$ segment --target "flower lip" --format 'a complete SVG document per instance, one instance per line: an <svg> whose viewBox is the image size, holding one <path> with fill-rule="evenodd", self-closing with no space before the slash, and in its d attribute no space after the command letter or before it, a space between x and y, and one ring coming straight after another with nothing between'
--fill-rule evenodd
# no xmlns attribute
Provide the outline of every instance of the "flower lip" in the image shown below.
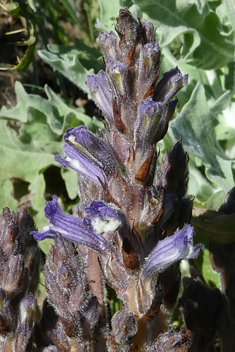
<svg viewBox="0 0 235 352"><path fill-rule="evenodd" d="M103 216L107 216L113 218L118 218L117 213L117 211L113 208L109 206L107 206L104 202L100 201L93 201L90 206L85 209L87 214L93 216L91 217Z"/></svg>
<svg viewBox="0 0 235 352"><path fill-rule="evenodd" d="M95 232L99 233L112 232L116 231L118 228L122 223L122 218L124 217L124 213L123 215L120 210L117 210L113 207L111 207L100 201L93 201L89 207L85 209L87 214L92 217L91 224L91 225L95 231Z"/></svg>

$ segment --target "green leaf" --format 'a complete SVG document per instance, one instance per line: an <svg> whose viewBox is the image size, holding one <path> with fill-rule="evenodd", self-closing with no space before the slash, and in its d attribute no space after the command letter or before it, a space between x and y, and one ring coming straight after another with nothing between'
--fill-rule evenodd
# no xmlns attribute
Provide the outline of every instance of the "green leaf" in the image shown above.
<svg viewBox="0 0 235 352"><path fill-rule="evenodd" d="M8 179L3 179L0 184L0 213L5 206L6 206L12 211L17 209L18 201L15 199L10 195L13 193L13 187L12 182Z"/></svg>
<svg viewBox="0 0 235 352"><path fill-rule="evenodd" d="M196 230L209 240L212 241L223 244L235 242L235 214L225 214L215 211L198 209L201 210L201 214L195 217L195 210L194 208L193 215L191 222Z"/></svg>
<svg viewBox="0 0 235 352"><path fill-rule="evenodd" d="M190 158L189 163L189 180L187 194L192 196L195 197L195 202L197 202L202 203L206 201L212 196L214 192L214 188L212 186L208 181L205 176L206 175L203 175L192 161L192 158ZM218 207L214 209L217 210Z"/></svg>
<svg viewBox="0 0 235 352"><path fill-rule="evenodd" d="M72 113L75 121L74 125L85 124L88 128L92 129L94 125L98 126L102 125L98 121L94 121L89 117L81 112L81 109L77 109L69 106L47 86L45 86L45 92L48 98L48 101L39 95L27 94L20 82L16 82L15 86L15 90L17 98L17 105L11 109L2 109L0 113L0 118L4 118L13 119L21 122L22 123L30 123L38 121L39 123L43 123L48 126L43 127L47 132L47 137L51 133L47 130L50 128L52 132L60 136L62 135L69 126L68 121L71 121L71 115ZM55 141L55 136L52 137Z"/></svg>
<svg viewBox="0 0 235 352"><path fill-rule="evenodd" d="M83 66L80 62L76 55L68 54L58 55L41 49L38 53L39 57L52 67L54 69L58 71L86 93L89 93L89 89L85 83L88 74L93 74L94 70L92 69L88 71Z"/></svg>
<svg viewBox="0 0 235 352"><path fill-rule="evenodd" d="M232 170L232 161L227 158L216 140L215 127L218 123L218 121L210 108L206 100L204 87L198 82L194 90L191 98L183 108L179 116L175 120L171 122L170 126L176 139L178 140L182 139L184 148L190 153L202 159L206 168L206 174L209 180L217 185L227 193L234 185L234 182Z"/></svg>
<svg viewBox="0 0 235 352"><path fill-rule="evenodd" d="M13 17L17 17L19 15L20 9L19 4L16 2L8 2L10 3L6 3L3 5L1 6Z"/></svg>
<svg viewBox="0 0 235 352"><path fill-rule="evenodd" d="M16 134L14 130L7 127L7 121L0 120L0 138L1 142L0 149L0 162L1 166L0 171L0 179L10 179L14 177L19 178L26 181L30 183L34 181L40 171L53 164L57 165L52 154L44 150L38 150L32 142L27 144L20 141ZM61 150L62 144L58 142L58 146L57 149Z"/></svg>
<svg viewBox="0 0 235 352"><path fill-rule="evenodd" d="M102 59L101 53L96 49L88 46L80 40L77 38L75 38L74 45L64 46L66 45L49 44L48 46L48 50L52 53L57 55L62 58L65 54L69 55L73 55L77 57L80 61L83 66L87 69L89 69L93 68L95 72L97 72L102 69L104 69L104 65Z"/></svg>
<svg viewBox="0 0 235 352"><path fill-rule="evenodd" d="M11 109L7 110L3 108L0 113L0 117L5 118L13 119L21 122L22 123L29 122L33 122L34 119L42 118L44 117L54 133L60 135L62 130L62 117L57 109L50 104L51 103L38 95L27 94L20 82L16 82L15 86L15 90L17 98L17 105Z"/></svg>
<svg viewBox="0 0 235 352"><path fill-rule="evenodd" d="M43 149L38 149L33 142L28 143L24 143L18 138L15 130L7 127L7 121L3 120L0 120L0 138L1 142L0 149L0 162L1 166L0 171L0 179L3 180L15 178L18 178L27 182L32 183L36 180L40 171L46 169L49 165L56 164L54 157L51 153ZM3 195L0 199L0 208L7 206L14 209L15 202L13 202L11 196L12 188L9 183L9 181L5 181L6 188L3 190L4 183L1 184L1 192ZM62 148L62 143L58 143L58 150Z"/></svg>
<svg viewBox="0 0 235 352"><path fill-rule="evenodd" d="M217 191L208 199L207 200L205 204L206 204L207 209L211 210L215 210L217 211L219 207L220 207L224 200L226 195L226 192L222 190L218 190L220 191Z"/></svg>
<svg viewBox="0 0 235 352"><path fill-rule="evenodd" d="M206 283L209 287L217 287L219 290L221 287L220 275L213 270L211 264L210 260L209 243L210 245L209 240L206 239L197 231L194 236L194 239L195 243L203 243L205 246L199 257L197 259L193 259L197 267L201 273Z"/></svg>
<svg viewBox="0 0 235 352"><path fill-rule="evenodd" d="M215 12L209 11L206 3L200 8L198 1L192 1L158 0L134 0L134 3L138 5L141 11L145 13L144 20L150 18L157 27L157 33L160 38L160 45L165 46L172 42L179 34L182 42L181 54L187 62L193 63L198 67L209 70L221 68L234 59L234 32L230 32L230 28L226 28L227 32L221 29L222 25L219 18Z"/></svg>
<svg viewBox="0 0 235 352"><path fill-rule="evenodd" d="M77 38L74 39L74 44L72 45L68 45L48 44L48 49L51 53L59 55L67 54L71 54L80 55L80 57L78 58L95 59L97 60L101 55L99 51L95 48L90 47L88 46L83 42Z"/></svg>
<svg viewBox="0 0 235 352"><path fill-rule="evenodd" d="M234 31L235 29L235 4L233 0L224 0L219 7L218 7L216 12L221 19L222 21L225 17L225 20L222 22L227 24L229 23L232 27Z"/></svg>
<svg viewBox="0 0 235 352"><path fill-rule="evenodd" d="M74 170L67 168L69 169L61 169L61 175L65 182L67 191L70 199L75 199L78 195L78 178L77 174Z"/></svg>
<svg viewBox="0 0 235 352"><path fill-rule="evenodd" d="M90 130L96 130L98 126L99 127L103 127L103 124L99 121L88 116L83 113L83 109L79 108L75 108L66 104L47 84L45 87L45 92L48 98L48 100L52 106L57 108L61 115L64 116L64 119L62 127L62 132L60 133L64 134L66 130L70 127L75 127L81 124L83 124L87 126Z"/></svg>
<svg viewBox="0 0 235 352"><path fill-rule="evenodd" d="M114 29L116 22L116 17L117 17L119 13L119 9L124 5L121 4L123 3L118 0L98 0L100 8L100 21L103 26L102 30L106 29L106 31L114 31Z"/></svg>

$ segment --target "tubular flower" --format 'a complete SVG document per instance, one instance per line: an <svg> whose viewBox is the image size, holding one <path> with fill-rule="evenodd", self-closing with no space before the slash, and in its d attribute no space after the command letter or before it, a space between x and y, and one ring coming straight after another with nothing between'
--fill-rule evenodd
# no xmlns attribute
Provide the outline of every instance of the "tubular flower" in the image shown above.
<svg viewBox="0 0 235 352"><path fill-rule="evenodd" d="M164 270L176 261L184 259L192 259L198 257L200 250L204 249L202 244L198 244L195 246L193 246L193 227L189 225L185 225L183 229L177 231L170 237L168 237L163 240L159 242L146 261L143 270L143 275L149 275L160 272Z"/></svg>
<svg viewBox="0 0 235 352"><path fill-rule="evenodd" d="M110 247L107 241L101 236L93 231L93 229L87 227L84 221L80 219L67 214L63 213L57 201L57 197L53 195L53 199L51 202L47 202L45 208L45 215L50 221L52 225L50 226L45 226L40 233L33 231L32 233L36 240L42 240L46 238L54 238L58 233L67 239L78 242L91 248L97 251L107 250Z"/></svg>

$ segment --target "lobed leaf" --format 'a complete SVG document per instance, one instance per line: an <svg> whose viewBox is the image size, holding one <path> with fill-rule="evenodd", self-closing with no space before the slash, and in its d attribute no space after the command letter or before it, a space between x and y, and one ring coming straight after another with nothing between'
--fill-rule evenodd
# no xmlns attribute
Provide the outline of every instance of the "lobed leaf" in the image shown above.
<svg viewBox="0 0 235 352"><path fill-rule="evenodd" d="M94 71L93 69L87 70L84 67L80 62L76 55L70 54L64 54L60 55L58 54L54 54L48 51L40 50L38 54L42 60L43 60L48 64L54 69L58 71L86 93L89 93L89 89L85 83L87 76L93 73Z"/></svg>
<svg viewBox="0 0 235 352"><path fill-rule="evenodd" d="M205 95L204 87L198 82L194 90L190 100L188 102L183 108L180 114L170 125L174 135L177 140L183 139L182 140L185 150L203 160L206 170L206 174L209 180L214 183L220 188L227 192L234 186L234 182L232 170L232 165L234 160L231 160L226 157L216 138L215 132L215 128L218 122L212 110L208 105Z"/></svg>
<svg viewBox="0 0 235 352"><path fill-rule="evenodd" d="M182 42L181 54L187 62L193 63L196 66L207 70L220 68L224 66L228 63L234 60L234 50L235 46L234 39L234 31L232 31L230 26L222 29L222 24L220 19L216 13L210 9L206 2L175 0L134 0L134 3L138 5L141 11L147 15L157 27L157 32L160 40L159 41L162 47L167 45L179 35ZM146 16L142 18L147 19Z"/></svg>

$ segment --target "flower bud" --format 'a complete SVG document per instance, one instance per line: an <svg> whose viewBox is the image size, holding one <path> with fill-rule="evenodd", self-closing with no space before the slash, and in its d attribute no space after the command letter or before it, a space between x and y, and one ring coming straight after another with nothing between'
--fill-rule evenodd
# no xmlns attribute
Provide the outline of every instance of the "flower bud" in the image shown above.
<svg viewBox="0 0 235 352"><path fill-rule="evenodd" d="M188 81L188 75L183 76L177 66L176 68L172 69L164 74L163 77L157 84L154 91L153 100L157 102L161 102L165 104L167 104L179 90L183 87L187 85Z"/></svg>
<svg viewBox="0 0 235 352"><path fill-rule="evenodd" d="M169 149L164 157L163 161L158 171L158 177L156 183L156 187L163 188L166 193L171 193L177 195L178 199L184 196L186 192L188 183L188 158L187 154L183 150L181 142L177 142L170 151Z"/></svg>
<svg viewBox="0 0 235 352"><path fill-rule="evenodd" d="M130 343L130 338L134 336L136 334L137 330L137 324L135 316L132 312L128 312L126 308L124 306L121 310L114 315L111 322L112 324L113 336L117 345L119 345L119 348L124 351Z"/></svg>
<svg viewBox="0 0 235 352"><path fill-rule="evenodd" d="M19 352L23 352L27 350L31 350L32 346L32 338L33 330L34 316L36 309L36 301L35 297L31 294L29 294L29 295L23 298L20 303L19 307L18 318L18 322L15 334L14 351Z"/></svg>
<svg viewBox="0 0 235 352"><path fill-rule="evenodd" d="M52 225L50 226L45 226L40 233L33 231L32 233L37 240L42 240L46 238L55 238L56 234L59 233L64 237L71 240L87 246L99 252L104 250L110 248L109 243L100 235L96 233L91 229L87 228L82 220L74 217L70 215L63 213L57 201L57 197L53 195L53 200L46 203L45 211L45 215L50 221Z"/></svg>
<svg viewBox="0 0 235 352"><path fill-rule="evenodd" d="M97 75L92 75L87 77L87 79L86 83L89 88L92 97L94 101L99 108L107 119L109 121L113 121L113 102L112 91L109 84L105 74L104 71L100 71Z"/></svg>
<svg viewBox="0 0 235 352"><path fill-rule="evenodd" d="M118 39L116 35L111 31L112 32L108 33L102 32L99 37L99 43L104 55L105 61L108 62L109 60L113 60L115 61L119 59L121 55L118 44Z"/></svg>

